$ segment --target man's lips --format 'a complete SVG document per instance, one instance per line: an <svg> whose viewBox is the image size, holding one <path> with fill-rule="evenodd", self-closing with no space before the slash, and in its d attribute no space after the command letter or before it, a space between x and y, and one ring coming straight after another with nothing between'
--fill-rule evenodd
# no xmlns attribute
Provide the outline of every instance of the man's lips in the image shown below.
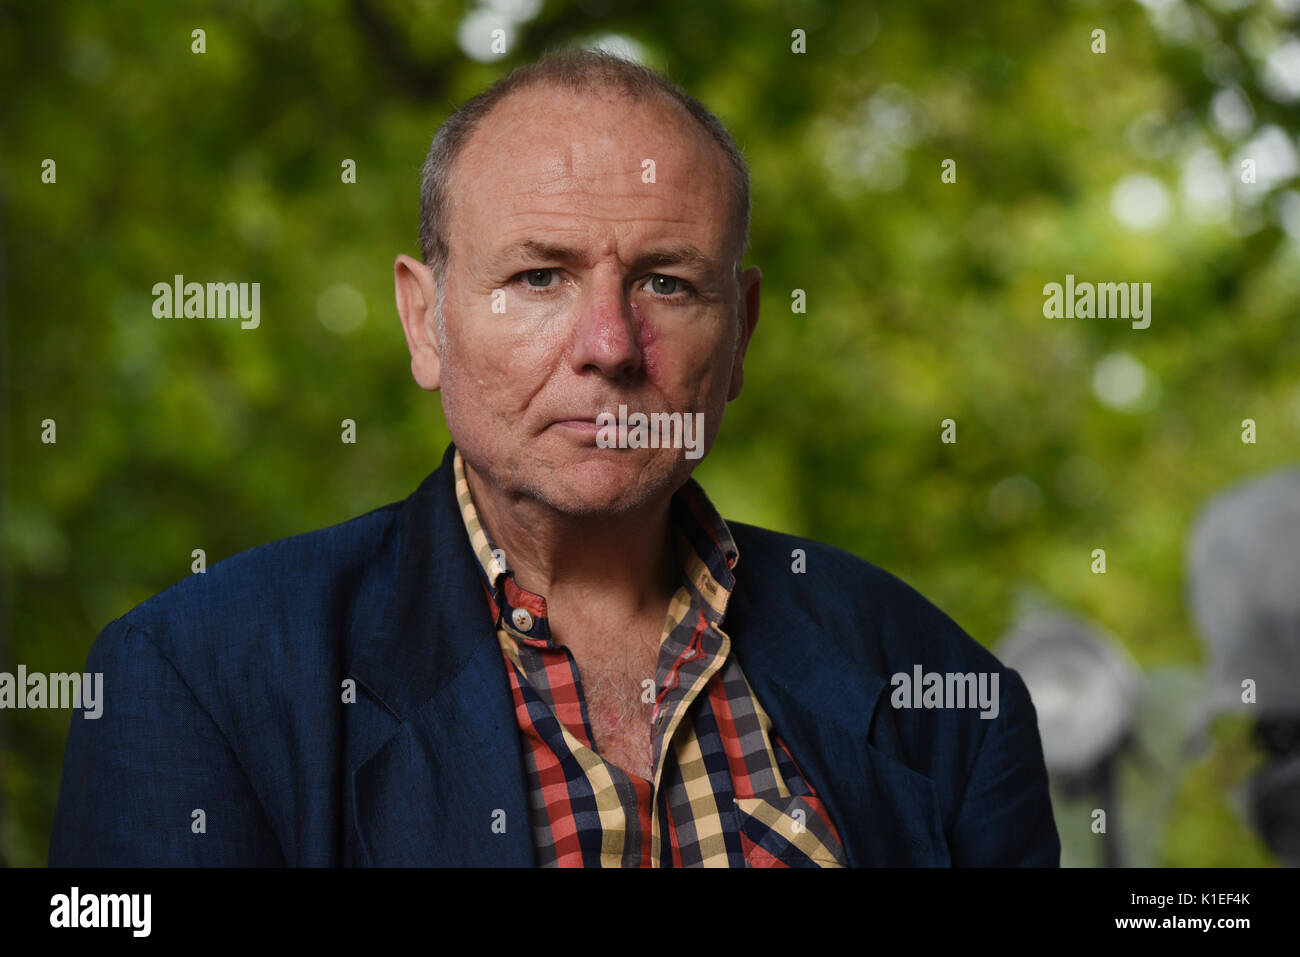
<svg viewBox="0 0 1300 957"><path fill-rule="evenodd" d="M596 435L602 427L597 425L594 417L590 419L579 418L558 420L552 423L552 425L584 434Z"/></svg>

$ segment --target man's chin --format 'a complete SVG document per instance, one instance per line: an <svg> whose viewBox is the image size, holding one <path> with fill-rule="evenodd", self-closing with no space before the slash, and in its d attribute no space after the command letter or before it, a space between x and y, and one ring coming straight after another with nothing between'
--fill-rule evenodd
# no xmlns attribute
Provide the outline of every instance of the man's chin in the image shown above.
<svg viewBox="0 0 1300 957"><path fill-rule="evenodd" d="M665 459L662 454L646 456L627 450L593 450L596 454L582 456L582 460L553 470L538 482L538 497L557 511L577 516L588 516L624 514L655 504L658 500L670 497L685 481L691 471L679 457Z"/></svg>

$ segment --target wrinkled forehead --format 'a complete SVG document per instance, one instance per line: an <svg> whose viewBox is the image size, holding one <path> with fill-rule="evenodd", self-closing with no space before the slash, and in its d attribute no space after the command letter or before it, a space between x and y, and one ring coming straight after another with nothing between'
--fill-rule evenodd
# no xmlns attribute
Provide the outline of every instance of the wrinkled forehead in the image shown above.
<svg viewBox="0 0 1300 957"><path fill-rule="evenodd" d="M658 92L635 99L619 91L572 91L547 86L518 91L496 105L480 122L458 156L448 197L452 243L479 247L502 229L552 226L563 233L615 223L670 234L686 232L721 255L730 252L733 221L731 168L721 148L681 105Z"/></svg>

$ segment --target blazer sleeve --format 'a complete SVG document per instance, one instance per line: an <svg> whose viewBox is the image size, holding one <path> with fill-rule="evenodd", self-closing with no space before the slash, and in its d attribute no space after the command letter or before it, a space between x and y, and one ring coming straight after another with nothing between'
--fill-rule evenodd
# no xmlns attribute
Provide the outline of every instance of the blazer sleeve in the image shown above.
<svg viewBox="0 0 1300 957"><path fill-rule="evenodd" d="M275 834L229 742L148 632L117 619L101 632L89 652L86 672L103 674L102 713L96 718L74 709L65 755L62 782L49 849L50 867L173 866L281 866L285 861Z"/></svg>
<svg viewBox="0 0 1300 957"><path fill-rule="evenodd" d="M952 866L1023 866L1060 867L1060 842L1052 811L1047 775L1035 710L1023 680L1013 669L1002 668L1003 690L998 717L988 720L989 726L958 810L949 848Z"/></svg>

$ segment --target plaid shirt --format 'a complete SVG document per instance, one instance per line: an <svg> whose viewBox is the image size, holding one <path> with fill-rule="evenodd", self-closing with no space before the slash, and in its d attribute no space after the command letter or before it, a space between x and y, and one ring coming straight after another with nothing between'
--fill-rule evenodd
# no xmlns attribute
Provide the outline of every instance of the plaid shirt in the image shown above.
<svg viewBox="0 0 1300 957"><path fill-rule="evenodd" d="M675 495L672 508L682 574L679 587L670 602L660 642L651 725L654 782L628 773L597 754L574 656L551 640L544 598L518 586L478 519L458 449L454 455L455 487L466 529L483 574L485 591L510 680L526 766L535 848L541 866L627 866L838 867L846 864L837 831L753 693L720 627L735 580L731 572L739 555L726 526L697 483L691 480Z"/></svg>

